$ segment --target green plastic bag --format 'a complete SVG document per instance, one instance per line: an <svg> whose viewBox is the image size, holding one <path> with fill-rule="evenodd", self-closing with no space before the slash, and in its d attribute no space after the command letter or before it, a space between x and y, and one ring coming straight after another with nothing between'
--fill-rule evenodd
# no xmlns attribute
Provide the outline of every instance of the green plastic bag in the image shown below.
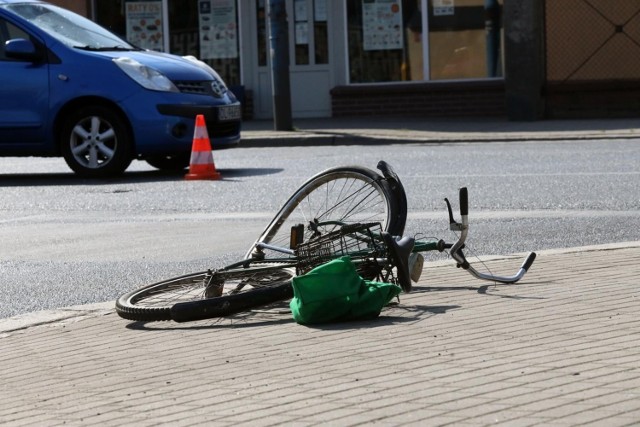
<svg viewBox="0 0 640 427"><path fill-rule="evenodd" d="M290 302L290 307L295 321L300 324L314 324L341 321L369 319L379 316L381 310L389 301L400 293L401 288L394 284L371 281L367 281L360 277L349 257L345 256L319 266L304 275L298 276L293 279L294 298Z"/></svg>

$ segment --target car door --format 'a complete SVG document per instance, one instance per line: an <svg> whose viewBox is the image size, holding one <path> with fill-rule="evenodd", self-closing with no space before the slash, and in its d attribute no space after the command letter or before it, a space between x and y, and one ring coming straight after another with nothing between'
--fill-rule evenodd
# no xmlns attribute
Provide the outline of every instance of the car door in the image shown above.
<svg viewBox="0 0 640 427"><path fill-rule="evenodd" d="M49 113L49 81L48 64L44 61L36 63L26 60L20 60L8 58L5 51L5 44L7 40L20 38L35 41L35 39L18 27L0 16L0 148L17 148L44 142L50 131L47 126Z"/></svg>

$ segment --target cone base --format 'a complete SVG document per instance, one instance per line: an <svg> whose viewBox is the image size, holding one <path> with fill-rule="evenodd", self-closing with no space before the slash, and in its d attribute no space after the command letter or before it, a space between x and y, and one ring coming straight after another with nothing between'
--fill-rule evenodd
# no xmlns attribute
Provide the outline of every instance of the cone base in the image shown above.
<svg viewBox="0 0 640 427"><path fill-rule="evenodd" d="M222 178L221 174L217 172L215 172L211 174L195 174L189 173L185 175L184 179L187 180L221 180Z"/></svg>

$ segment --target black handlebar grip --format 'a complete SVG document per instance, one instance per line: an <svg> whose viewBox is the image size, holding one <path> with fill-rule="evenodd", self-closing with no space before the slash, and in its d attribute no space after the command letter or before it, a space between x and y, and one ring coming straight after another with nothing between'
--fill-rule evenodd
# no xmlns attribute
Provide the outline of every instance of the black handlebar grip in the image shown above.
<svg viewBox="0 0 640 427"><path fill-rule="evenodd" d="M536 253L535 252L531 252L523 264L521 268L523 268L527 272L533 263L536 257Z"/></svg>
<svg viewBox="0 0 640 427"><path fill-rule="evenodd" d="M468 215L468 192L466 187L462 187L459 191L460 215Z"/></svg>

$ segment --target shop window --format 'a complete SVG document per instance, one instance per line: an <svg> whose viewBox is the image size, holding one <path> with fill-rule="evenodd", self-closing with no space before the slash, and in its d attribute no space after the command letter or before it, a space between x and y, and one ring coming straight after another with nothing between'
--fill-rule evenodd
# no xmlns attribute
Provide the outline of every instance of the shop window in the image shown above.
<svg viewBox="0 0 640 427"><path fill-rule="evenodd" d="M329 0L314 0L313 2L314 12L314 42L315 64L329 64L328 30L328 6L327 4Z"/></svg>
<svg viewBox="0 0 640 427"><path fill-rule="evenodd" d="M146 49L162 51L164 46L162 0L144 1L104 0L95 0L95 13L97 22L134 45Z"/></svg>
<svg viewBox="0 0 640 427"><path fill-rule="evenodd" d="M422 59L420 15L418 7L418 0L347 0L348 40L348 47L351 83L385 82L411 80L422 80ZM415 71L411 73L412 65Z"/></svg>
<svg viewBox="0 0 640 427"><path fill-rule="evenodd" d="M288 15L288 20L294 20L288 23L293 27L293 33L289 41L293 43L294 55L292 62L297 65L329 64L328 4L329 0L291 0L290 5L293 9L292 17ZM268 50L269 46L268 33L268 13L267 0L256 0L257 20L256 24L257 32L257 42L258 66L264 66L268 65Z"/></svg>
<svg viewBox="0 0 640 427"><path fill-rule="evenodd" d="M308 0L294 0L294 27L295 49L295 65L309 65L310 42L309 17Z"/></svg>
<svg viewBox="0 0 640 427"><path fill-rule="evenodd" d="M294 0L294 26L295 48L295 65L328 64L328 58L327 0Z"/></svg>
<svg viewBox="0 0 640 427"><path fill-rule="evenodd" d="M501 76L501 28L500 13L503 0L347 0L348 47L350 79L351 83L439 80L474 79ZM428 12L425 20L423 10Z"/></svg>
<svg viewBox="0 0 640 427"><path fill-rule="evenodd" d="M239 36L236 0L166 0L168 9L169 43L169 52L178 55L192 55L211 65L229 85L238 85L240 81L240 65L238 37ZM136 45L148 49L163 50L164 45L162 1L104 0L96 0L96 21Z"/></svg>
<svg viewBox="0 0 640 427"><path fill-rule="evenodd" d="M431 0L429 6L429 53L430 75L431 80L448 79L471 79L497 77L502 75L500 58L501 46L501 1L493 0Z"/></svg>
<svg viewBox="0 0 640 427"><path fill-rule="evenodd" d="M132 44L141 48L158 51L164 51L164 33L162 0L147 1L121 0L95 0L95 13L97 22L119 36L125 39Z"/></svg>
<svg viewBox="0 0 640 427"><path fill-rule="evenodd" d="M194 55L211 66L218 72L228 85L240 85L240 67L238 17L236 0L168 0L170 41L170 52L181 55Z"/></svg>
<svg viewBox="0 0 640 427"><path fill-rule="evenodd" d="M124 4L124 0L95 0L95 14L97 23L108 29L122 38L128 40L126 32L126 24Z"/></svg>

